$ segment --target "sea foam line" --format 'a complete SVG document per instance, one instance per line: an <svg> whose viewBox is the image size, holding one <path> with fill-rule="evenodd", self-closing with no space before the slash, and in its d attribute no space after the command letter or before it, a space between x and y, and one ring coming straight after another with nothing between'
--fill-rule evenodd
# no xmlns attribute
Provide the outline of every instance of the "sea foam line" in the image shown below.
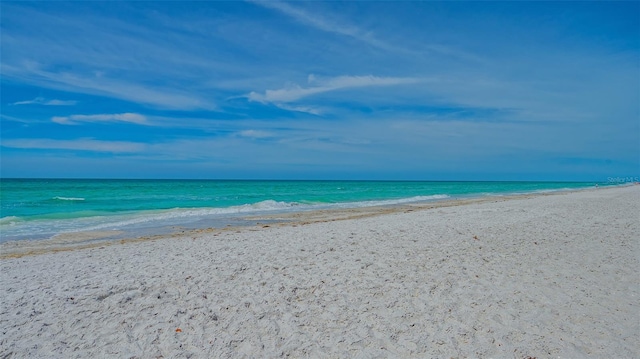
<svg viewBox="0 0 640 359"><path fill-rule="evenodd" d="M86 198L76 197L65 197L57 196L52 198L55 200L70 201L84 201L85 199Z"/></svg>
<svg viewBox="0 0 640 359"><path fill-rule="evenodd" d="M197 208L189 209L177 208L169 210L157 211L149 212L131 217L124 220L100 224L92 227L79 229L82 230L119 229L123 227L139 225L152 222L161 221L166 225L172 220L185 220L196 221L210 217L216 216L235 215L270 212L280 212L309 211L318 209L347 208L356 208L391 205L422 202L449 198L449 195L442 195L420 196L388 200L368 201L337 203L327 203L305 204L297 202L286 202L271 200L267 200L255 203L221 208Z"/></svg>

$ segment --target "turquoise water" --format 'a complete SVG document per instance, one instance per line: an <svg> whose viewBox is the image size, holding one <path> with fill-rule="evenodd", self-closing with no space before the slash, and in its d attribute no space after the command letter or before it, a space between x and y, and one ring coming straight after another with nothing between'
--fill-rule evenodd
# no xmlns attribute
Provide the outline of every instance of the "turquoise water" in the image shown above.
<svg viewBox="0 0 640 359"><path fill-rule="evenodd" d="M244 215L266 213L300 211L316 209L357 207L441 200L451 198L573 189L592 187L597 183L539 182L429 182L361 181L236 181L214 180L91 180L49 179L1 179L0 184L1 202L0 241L20 239L45 239L62 232L96 230L124 230L132 232L166 232L170 226L199 227L223 226L238 220Z"/></svg>

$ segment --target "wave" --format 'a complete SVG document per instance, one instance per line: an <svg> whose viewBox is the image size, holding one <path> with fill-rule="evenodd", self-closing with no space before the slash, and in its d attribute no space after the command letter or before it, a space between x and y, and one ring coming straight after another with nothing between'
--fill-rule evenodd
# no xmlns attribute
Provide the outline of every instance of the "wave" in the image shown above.
<svg viewBox="0 0 640 359"><path fill-rule="evenodd" d="M0 225L4 226L7 225L14 225L18 223L23 221L23 219L19 217L15 216L8 216L0 218Z"/></svg>
<svg viewBox="0 0 640 359"><path fill-rule="evenodd" d="M85 199L86 198L76 197L65 197L58 196L51 198L55 200L68 201L84 201Z"/></svg>
<svg viewBox="0 0 640 359"><path fill-rule="evenodd" d="M103 218L107 221L93 226L81 228L85 230L119 229L125 227L149 226L159 222L163 226L174 225L182 223L193 222L215 218L230 218L243 215L272 212L308 211L317 209L350 208L382 206L431 201L449 198L449 195L442 195L420 196L387 200L351 202L347 203L323 203L307 204L296 202L290 202L267 200L249 204L220 208L176 208L167 210L139 212L135 214L126 216L116 216Z"/></svg>
<svg viewBox="0 0 640 359"><path fill-rule="evenodd" d="M181 208L177 208L166 210L161 210L145 211L126 216L118 215L104 218L109 221L89 227L85 227L80 230L116 229L124 227L144 225L156 222L161 222L162 226L173 225L184 222L190 222L197 221L213 217L221 217L264 212L279 211L286 211L303 205L296 202L283 202L272 200L267 200L256 203L220 208L195 208L189 209Z"/></svg>

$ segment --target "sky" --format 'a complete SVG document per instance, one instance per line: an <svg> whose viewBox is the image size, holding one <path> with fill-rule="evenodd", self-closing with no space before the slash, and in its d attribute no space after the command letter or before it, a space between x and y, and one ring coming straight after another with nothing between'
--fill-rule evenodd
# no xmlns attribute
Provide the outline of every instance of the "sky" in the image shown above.
<svg viewBox="0 0 640 359"><path fill-rule="evenodd" d="M640 2L525 2L341 1L286 2L270 1L52 2L1 1L1 108L0 177L259 179L480 180L606 181L611 178L640 176Z"/></svg>

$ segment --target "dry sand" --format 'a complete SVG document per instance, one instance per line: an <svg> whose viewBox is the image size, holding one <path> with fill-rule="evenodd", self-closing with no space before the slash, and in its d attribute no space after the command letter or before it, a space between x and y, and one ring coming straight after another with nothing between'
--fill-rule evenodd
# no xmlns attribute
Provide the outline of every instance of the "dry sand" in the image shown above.
<svg viewBox="0 0 640 359"><path fill-rule="evenodd" d="M71 250L33 250L31 255L1 259L0 358L251 358L291 357L298 358L640 358L640 186L623 187L426 208L410 205L340 220L309 214L292 223L219 231L203 231L152 240L117 241ZM11 244L0 247L6 253Z"/></svg>

